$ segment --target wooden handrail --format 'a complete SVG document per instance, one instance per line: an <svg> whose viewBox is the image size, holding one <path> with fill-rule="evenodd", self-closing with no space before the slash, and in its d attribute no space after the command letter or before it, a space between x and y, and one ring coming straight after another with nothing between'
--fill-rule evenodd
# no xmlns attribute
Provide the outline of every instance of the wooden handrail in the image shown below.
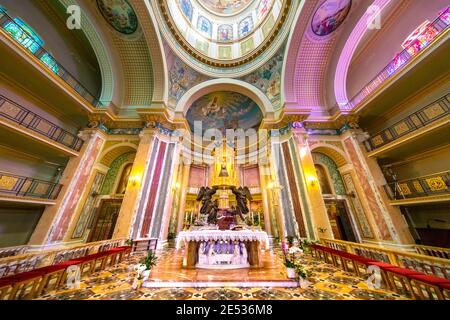
<svg viewBox="0 0 450 320"><path fill-rule="evenodd" d="M38 268L51 265L62 262L75 257L79 257L99 252L102 246L106 246L110 244L118 246L123 245L126 240L121 238L119 239L115 239L96 242L72 245L68 245L61 248L33 252L29 252L21 255L6 257L0 259L0 278L9 275L32 270Z"/></svg>
<svg viewBox="0 0 450 320"><path fill-rule="evenodd" d="M386 248L380 246L368 244L364 244L323 238L319 241L324 245L332 248L367 257L401 267L404 267L436 276L446 278L450 278L450 259L448 259L421 254L399 250Z"/></svg>

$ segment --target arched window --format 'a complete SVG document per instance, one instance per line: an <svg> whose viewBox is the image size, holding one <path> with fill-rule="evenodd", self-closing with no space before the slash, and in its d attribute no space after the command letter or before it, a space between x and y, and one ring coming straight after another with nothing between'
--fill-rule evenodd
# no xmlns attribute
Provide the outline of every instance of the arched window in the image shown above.
<svg viewBox="0 0 450 320"><path fill-rule="evenodd" d="M10 34L13 39L21 45L35 55L38 51L44 44L43 40L36 34L32 28L21 19L16 17L12 20L4 25L3 28L6 32ZM42 62L56 74L60 71L57 63L53 57L46 51L40 58L41 62ZM0 7L0 13L6 13L6 9Z"/></svg>

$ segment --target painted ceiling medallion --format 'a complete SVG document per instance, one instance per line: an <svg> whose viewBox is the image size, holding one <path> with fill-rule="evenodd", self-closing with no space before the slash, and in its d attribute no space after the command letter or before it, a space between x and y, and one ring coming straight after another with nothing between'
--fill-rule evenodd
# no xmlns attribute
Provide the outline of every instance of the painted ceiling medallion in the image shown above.
<svg viewBox="0 0 450 320"><path fill-rule="evenodd" d="M102 15L109 24L117 31L123 34L130 35L136 32L138 25L138 21L137 16L135 12L132 7L127 0L97 0L97 4L100 11Z"/></svg>
<svg viewBox="0 0 450 320"><path fill-rule="evenodd" d="M350 0L326 0L317 10L314 15L311 23L313 32L319 36L326 36L334 32L344 21L348 15L351 9L352 1Z"/></svg>

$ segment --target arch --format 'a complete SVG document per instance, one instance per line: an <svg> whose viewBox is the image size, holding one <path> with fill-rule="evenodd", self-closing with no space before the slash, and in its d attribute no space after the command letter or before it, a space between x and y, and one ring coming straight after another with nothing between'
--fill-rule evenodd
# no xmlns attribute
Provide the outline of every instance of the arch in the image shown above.
<svg viewBox="0 0 450 320"><path fill-rule="evenodd" d="M151 58L153 75L153 93L152 100L153 104L163 104L167 106L168 100L168 87L169 83L166 57L164 53L163 43L160 31L156 23L157 20L153 10L152 6L148 0L131 0L130 2L136 13L140 22Z"/></svg>
<svg viewBox="0 0 450 320"><path fill-rule="evenodd" d="M137 147L134 143L125 142L123 143L116 144L105 149L101 154L99 158L99 163L108 167L109 167L114 160L119 156L126 153L133 152L137 152Z"/></svg>
<svg viewBox="0 0 450 320"><path fill-rule="evenodd" d="M114 74L112 65L112 58L106 48L105 42L97 31L97 30L90 18L86 14L84 10L80 11L82 16L81 21L81 29L88 40L97 58L101 73L102 80L101 89L101 93L99 99L100 102L107 106L113 101L116 89L114 84L115 82ZM59 0L62 6L67 10L68 7L73 5L78 6L80 5L74 0Z"/></svg>
<svg viewBox="0 0 450 320"><path fill-rule="evenodd" d="M338 195L346 195L346 190L344 184L343 179L338 169L338 166L335 161L324 153L316 151L312 153L313 155L314 162L316 165L320 165L325 168L325 170L328 174L329 181L333 185L334 193Z"/></svg>
<svg viewBox="0 0 450 320"><path fill-rule="evenodd" d="M327 156L333 160L339 168L340 168L345 165L350 163L344 151L335 146L329 144L323 143L319 143L312 146L311 147L311 153L321 153Z"/></svg>
<svg viewBox="0 0 450 320"><path fill-rule="evenodd" d="M367 11L361 18L353 30L346 43L340 55L335 75L334 86L336 100L340 109L347 110L351 108L347 94L347 78L348 72L353 56L357 49L360 42L364 37L366 33L371 30L366 26L370 20L375 18L372 12ZM378 7L380 14L390 4L392 0L375 0L372 6L374 7Z"/></svg>
<svg viewBox="0 0 450 320"><path fill-rule="evenodd" d="M222 79L217 79L206 81L195 86L185 93L181 99L178 102L175 109L175 118L184 118L186 115L188 110L196 100L207 94L219 91L231 91L240 93L252 99L260 108L263 114L266 119L274 119L274 109L269 99L258 89L250 84L240 80L233 79L221 78Z"/></svg>

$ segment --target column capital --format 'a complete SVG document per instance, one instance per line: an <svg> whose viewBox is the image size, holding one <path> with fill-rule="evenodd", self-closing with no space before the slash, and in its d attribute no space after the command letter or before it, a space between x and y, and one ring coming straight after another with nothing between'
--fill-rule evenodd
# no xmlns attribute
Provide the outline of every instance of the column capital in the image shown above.
<svg viewBox="0 0 450 320"><path fill-rule="evenodd" d="M370 138L370 137L369 133L366 132L361 129L348 129L341 135L345 138L346 137L351 137L357 140L359 143L363 143L365 141Z"/></svg>
<svg viewBox="0 0 450 320"><path fill-rule="evenodd" d="M95 136L98 135L102 135L100 136L104 137L104 133L98 128L86 128L78 133L78 137L84 141L85 142L89 141L90 140Z"/></svg>

